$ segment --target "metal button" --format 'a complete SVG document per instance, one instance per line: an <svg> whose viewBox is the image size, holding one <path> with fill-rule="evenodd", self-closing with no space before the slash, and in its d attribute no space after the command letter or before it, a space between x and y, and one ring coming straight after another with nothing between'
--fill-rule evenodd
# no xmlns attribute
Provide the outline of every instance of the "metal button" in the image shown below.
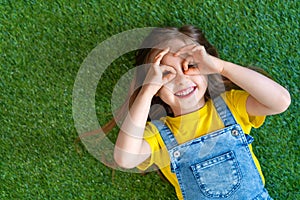
<svg viewBox="0 0 300 200"><path fill-rule="evenodd" d="M178 158L180 155L180 151L175 151L173 155L174 155L174 157Z"/></svg>
<svg viewBox="0 0 300 200"><path fill-rule="evenodd" d="M231 131L231 134L234 136L238 136L239 134L238 130L234 129Z"/></svg>

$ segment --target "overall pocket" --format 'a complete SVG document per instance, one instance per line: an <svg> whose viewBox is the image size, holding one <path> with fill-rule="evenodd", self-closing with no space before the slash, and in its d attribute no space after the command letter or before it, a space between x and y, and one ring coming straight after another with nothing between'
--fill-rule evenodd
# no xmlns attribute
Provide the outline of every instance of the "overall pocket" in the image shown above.
<svg viewBox="0 0 300 200"><path fill-rule="evenodd" d="M225 198L230 196L237 190L240 185L241 179L241 173L237 162L234 153L231 151L215 157L196 164L191 165L192 171L195 177L200 189L205 196L215 198Z"/></svg>

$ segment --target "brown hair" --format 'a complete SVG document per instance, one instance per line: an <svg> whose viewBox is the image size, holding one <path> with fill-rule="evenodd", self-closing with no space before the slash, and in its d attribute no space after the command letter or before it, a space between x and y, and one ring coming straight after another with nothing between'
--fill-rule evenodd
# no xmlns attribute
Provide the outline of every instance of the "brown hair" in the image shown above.
<svg viewBox="0 0 300 200"><path fill-rule="evenodd" d="M199 29L191 25L187 25L179 28L174 27L156 28L148 35L142 44L140 49L136 51L135 63L136 69L134 78L131 83L129 94L125 102L117 111L114 119L113 119L103 126L102 129L104 133L108 133L112 128L116 126L116 121L119 121L125 117L127 113L141 89L145 78L148 71L146 67L136 67L149 63L149 56L153 51L158 49L163 48L162 46L173 39L180 39L184 40L187 38L192 41L197 43L205 47L207 53L215 57L220 57L216 49L205 37L203 32ZM219 95L223 92L233 89L241 89L233 83L228 79L218 74L208 74L208 88L204 96L206 100L213 98ZM163 107L155 107L154 109L150 109L149 116L151 116L151 119L158 119L164 115L173 116L173 113L169 105L162 101L159 96L154 96L151 105L159 104ZM253 69L260 72L262 70ZM150 117L147 118L150 120Z"/></svg>
<svg viewBox="0 0 300 200"><path fill-rule="evenodd" d="M153 29L151 33L146 37L139 50L137 50L135 60L135 66L140 66L147 63L151 52L169 41L173 39L183 39L188 38L193 41L205 47L207 53L216 57L220 57L216 49L205 37L203 32L199 29L193 26L188 25L179 28L173 27L157 28ZM142 86L147 73L147 69L143 67L136 67L135 77L131 84L129 94L125 102L117 111L115 117L102 127L103 133L108 133L112 128L116 126L116 122L122 119L126 116L127 112L135 100ZM213 98L213 97L218 95L224 91L224 84L226 89L239 88L226 78L216 74L212 74L208 76L208 89L205 94L205 99ZM156 104L161 105L164 109L159 108L157 109L150 109L149 116L153 119L157 119L162 117L162 113L166 113L169 116L173 116L173 113L170 107L157 96L154 96L152 100L152 105ZM150 120L150 117L147 118Z"/></svg>

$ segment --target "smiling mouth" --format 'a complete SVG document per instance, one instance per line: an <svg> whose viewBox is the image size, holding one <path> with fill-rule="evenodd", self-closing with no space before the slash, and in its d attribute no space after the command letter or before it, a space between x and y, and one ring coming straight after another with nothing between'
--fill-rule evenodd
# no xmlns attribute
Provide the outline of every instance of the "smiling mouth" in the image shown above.
<svg viewBox="0 0 300 200"><path fill-rule="evenodd" d="M193 93L195 91L196 87L189 87L189 88L182 90L179 91L174 94L175 96L182 97L186 97Z"/></svg>

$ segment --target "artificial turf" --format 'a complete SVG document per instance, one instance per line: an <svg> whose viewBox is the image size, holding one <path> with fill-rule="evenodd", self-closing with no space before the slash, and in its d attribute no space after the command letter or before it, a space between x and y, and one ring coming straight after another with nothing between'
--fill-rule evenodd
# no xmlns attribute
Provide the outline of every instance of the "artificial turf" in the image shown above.
<svg viewBox="0 0 300 200"><path fill-rule="evenodd" d="M231 0L227 1L208 0L204 1L118 1L66 1L61 0L51 1L24 0L17 1L1 0L0 5L0 122L1 126L0 153L0 199L177 199L174 190L168 183L162 181L155 171L145 175L123 172L109 168L93 157L81 143L75 143L78 133L75 127L72 112L72 98L74 83L82 62L97 45L116 34L136 28L168 26L181 26L185 24L193 24L202 29L211 43L215 45L223 59L244 65L256 66L264 69L278 82L289 90L292 98L292 104L285 113L268 117L261 129L253 130L252 134L255 138L254 150L261 164L266 180L266 186L273 199L300 199L299 134L299 20L300 2L296 0L252 1ZM113 62L98 84L95 105L99 123L103 124L111 118L110 103L112 87L125 72L133 67L132 54L129 53ZM118 130L114 130L109 136L113 141Z"/></svg>

